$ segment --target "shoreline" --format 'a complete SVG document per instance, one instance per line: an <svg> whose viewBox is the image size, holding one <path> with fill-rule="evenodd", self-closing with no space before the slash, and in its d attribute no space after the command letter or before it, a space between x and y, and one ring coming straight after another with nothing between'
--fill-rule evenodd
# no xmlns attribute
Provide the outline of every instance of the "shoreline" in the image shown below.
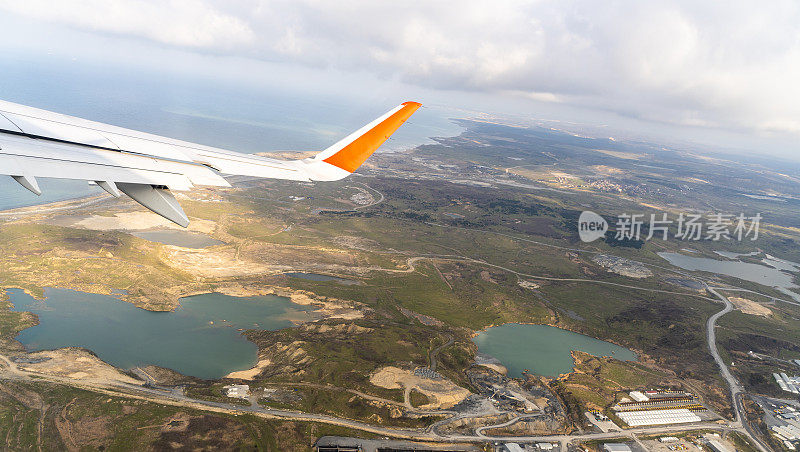
<svg viewBox="0 0 800 452"><path fill-rule="evenodd" d="M0 209L0 217L7 217L22 216L51 213L72 208L78 208L94 204L109 199L113 199L106 195L101 194L90 195L62 200L53 201L25 206L12 207L5 209ZM80 205L73 206L76 202Z"/></svg>
<svg viewBox="0 0 800 452"><path fill-rule="evenodd" d="M548 323L516 322L506 322L499 324L492 324L488 325L482 329L473 332L470 336L471 340L488 330L488 329L505 325L529 325L548 326L572 333L576 334L624 348L634 354L635 359L631 362L646 363L652 360L641 351L619 344L612 340L605 340L560 326ZM613 355L604 355L598 356L591 353L579 350L569 350L573 361L572 372L561 373L557 376L548 376L531 373L537 377L556 380L564 378L576 372L576 368L577 362L575 358L575 352L583 353L600 358L608 358L623 361L631 361L629 360L621 360ZM498 358L485 352L477 351L496 360L505 368L509 367ZM487 367L483 364L475 363L477 365L483 365ZM510 377L513 378L521 378L519 377Z"/></svg>

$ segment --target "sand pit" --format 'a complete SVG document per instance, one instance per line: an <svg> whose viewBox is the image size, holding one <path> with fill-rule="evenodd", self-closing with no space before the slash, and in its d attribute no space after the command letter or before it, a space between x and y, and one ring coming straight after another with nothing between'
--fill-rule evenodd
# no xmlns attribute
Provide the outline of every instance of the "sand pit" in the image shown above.
<svg viewBox="0 0 800 452"><path fill-rule="evenodd" d="M116 213L112 216L93 215L80 219L71 226L100 231L115 230L132 231L145 230L154 228L161 229L186 230L208 234L214 231L216 225L213 221L193 218L190 223L189 227L185 229L154 213L142 211Z"/></svg>
<svg viewBox="0 0 800 452"><path fill-rule="evenodd" d="M197 277L210 278L219 278L254 275L260 275L278 272L274 267L256 262L238 258L236 250L231 248L217 249L193 249L174 247L168 247L165 251L165 257L161 262L176 269L190 273Z"/></svg>
<svg viewBox="0 0 800 452"><path fill-rule="evenodd" d="M455 384L444 378L436 380L424 378L414 375L413 371L401 369L393 366L389 366L380 369L371 375L370 382L374 385L388 389L404 389L408 391L415 389L428 397L431 402L418 408L422 409L445 409L450 408L471 395L470 391Z"/></svg>
<svg viewBox="0 0 800 452"><path fill-rule="evenodd" d="M481 363L477 365L479 365L487 368L499 373L503 375L507 375L508 373L508 369L504 366L500 364L494 363Z"/></svg>
<svg viewBox="0 0 800 452"><path fill-rule="evenodd" d="M76 348L64 348L60 349L44 351L26 354L25 359L34 362L18 362L18 367L22 370L48 375L63 377L80 380L93 380L102 382L107 384L116 382L132 384L142 384L142 382L126 375L85 350Z"/></svg>
<svg viewBox="0 0 800 452"><path fill-rule="evenodd" d="M253 368L245 370L232 372L224 376L224 378L238 379L249 380L253 380L257 376L267 367L272 364L270 359L264 359L259 361Z"/></svg>
<svg viewBox="0 0 800 452"><path fill-rule="evenodd" d="M772 314L772 310L767 307L754 301L745 298L737 297L729 297L729 301L731 301L737 309L746 314L756 315L766 317Z"/></svg>

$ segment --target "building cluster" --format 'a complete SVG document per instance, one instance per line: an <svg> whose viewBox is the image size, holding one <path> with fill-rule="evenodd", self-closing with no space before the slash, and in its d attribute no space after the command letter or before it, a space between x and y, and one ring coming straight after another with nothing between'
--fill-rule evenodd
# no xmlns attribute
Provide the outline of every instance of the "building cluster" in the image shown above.
<svg viewBox="0 0 800 452"><path fill-rule="evenodd" d="M707 411L705 407L701 404L693 394L679 391L633 391L629 393L630 398L626 398L616 404L613 408L619 418L631 427L674 424L698 422L702 420L699 414Z"/></svg>
<svg viewBox="0 0 800 452"><path fill-rule="evenodd" d="M600 411L595 409L589 409L588 412L592 414L597 420L602 421L610 421L610 419L604 414Z"/></svg>
<svg viewBox="0 0 800 452"><path fill-rule="evenodd" d="M658 441L664 444L667 444L667 449L674 452L693 450L689 445L683 443L678 437L672 436L658 437Z"/></svg>
<svg viewBox="0 0 800 452"><path fill-rule="evenodd" d="M505 443L494 449L498 452L512 452L537 451L544 451L551 452L560 448L559 447L558 443L541 442L533 444L522 444L510 442L511 443Z"/></svg>
<svg viewBox="0 0 800 452"><path fill-rule="evenodd" d="M676 424L698 422L702 420L698 415L687 409L665 409L661 410L639 411L621 412L616 414L630 427Z"/></svg>
<svg viewBox="0 0 800 452"><path fill-rule="evenodd" d="M787 449L792 450L796 450L797 444L800 443L800 414L795 407L786 405L775 410L774 413L780 424L770 426L773 435L783 442Z"/></svg>
<svg viewBox="0 0 800 452"><path fill-rule="evenodd" d="M374 202L374 198L371 194L363 192L354 193L350 198L352 202L358 205L363 206L371 204Z"/></svg>
<svg viewBox="0 0 800 452"><path fill-rule="evenodd" d="M712 451L717 452L735 452L725 445L717 439L708 439L706 444Z"/></svg>
<svg viewBox="0 0 800 452"><path fill-rule="evenodd" d="M703 433L702 436L692 435L687 435L682 437L672 436L663 436L656 439L661 445L657 444L655 439L645 440L639 443L640 447L636 447L636 450L664 450L664 448L674 452L699 450L703 451L720 452L736 452L736 447L717 433ZM602 444L601 452L632 452L633 443L627 443L610 442ZM588 452L588 448L585 447L580 450Z"/></svg>
<svg viewBox="0 0 800 452"><path fill-rule="evenodd" d="M800 376L794 376L790 377L785 373L773 373L773 376L777 383L783 391L790 392L796 394L800 394Z"/></svg>
<svg viewBox="0 0 800 452"><path fill-rule="evenodd" d="M250 390L249 385L227 385L223 387L224 392L227 397L245 399L249 398L250 394Z"/></svg>
<svg viewBox="0 0 800 452"><path fill-rule="evenodd" d="M606 443L602 445L605 452L632 452L632 451L629 445L622 443Z"/></svg>

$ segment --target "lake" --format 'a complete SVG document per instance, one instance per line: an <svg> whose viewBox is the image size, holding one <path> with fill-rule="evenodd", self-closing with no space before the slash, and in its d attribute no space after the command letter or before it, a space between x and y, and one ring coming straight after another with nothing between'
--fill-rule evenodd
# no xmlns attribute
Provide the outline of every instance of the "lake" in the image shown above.
<svg viewBox="0 0 800 452"><path fill-rule="evenodd" d="M794 283L794 276L784 270L789 268L788 263L773 259L768 262L776 266L770 266L738 261L726 261L701 257L687 256L679 253L659 252L659 256L667 260L671 264L686 270L695 271L702 271L729 276L775 288L800 302L800 295L789 290L797 287ZM787 263L781 268L776 268L778 263Z"/></svg>
<svg viewBox="0 0 800 452"><path fill-rule="evenodd" d="M152 364L175 370L183 374L208 379L219 378L233 371L251 368L257 361L257 346L245 338L238 329L252 329L275 330L292 326L294 321L317 319L313 307L294 304L288 298L275 296L235 297L214 293L182 298L179 308L171 312L153 312L142 309L113 297L60 289L46 288L44 301L35 300L20 290L14 289L8 291L14 310L34 312L39 318L39 325L24 330L15 338L31 351L73 346L89 349L105 361L122 369Z"/></svg>
<svg viewBox="0 0 800 452"><path fill-rule="evenodd" d="M510 323L489 328L475 336L473 340L480 352L498 359L509 370L509 376L522 377L523 370L527 369L534 374L549 377L553 377L573 371L574 363L571 354L573 350L581 351L597 356L610 356L622 360L637 360L635 353L623 347L587 336L559 328L546 325L531 325Z"/></svg>
<svg viewBox="0 0 800 452"><path fill-rule="evenodd" d="M760 261L765 264L780 270L791 272L798 272L800 269L800 265L794 262L781 259L775 257L767 254L765 258Z"/></svg>

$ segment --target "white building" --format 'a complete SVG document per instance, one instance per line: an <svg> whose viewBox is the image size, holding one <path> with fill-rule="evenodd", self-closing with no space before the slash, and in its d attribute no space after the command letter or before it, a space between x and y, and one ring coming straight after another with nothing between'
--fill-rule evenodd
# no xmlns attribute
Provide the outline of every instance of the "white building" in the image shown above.
<svg viewBox="0 0 800 452"><path fill-rule="evenodd" d="M652 425L661 425L700 422L701 418L698 415L687 409L665 409L661 410L625 411L616 413L626 424L632 427Z"/></svg>
<svg viewBox="0 0 800 452"><path fill-rule="evenodd" d="M774 378L782 390L796 394L800 394L800 376L794 376L790 377L785 373L773 373Z"/></svg>
<svg viewBox="0 0 800 452"><path fill-rule="evenodd" d="M708 446L713 450L716 452L735 452L717 440L716 439L712 439L708 441Z"/></svg>
<svg viewBox="0 0 800 452"><path fill-rule="evenodd" d="M504 446L505 451L510 452L524 452L524 450L519 444L515 443L505 443Z"/></svg>
<svg viewBox="0 0 800 452"><path fill-rule="evenodd" d="M227 385L223 387L225 393L228 397L246 399L248 398L250 394L249 389L249 385Z"/></svg>
<svg viewBox="0 0 800 452"><path fill-rule="evenodd" d="M637 402L645 402L650 400L650 398L643 393L639 391L631 391L629 394L632 399Z"/></svg>
<svg viewBox="0 0 800 452"><path fill-rule="evenodd" d="M626 444L622 443L605 443L602 448L607 452L632 452L630 447Z"/></svg>

